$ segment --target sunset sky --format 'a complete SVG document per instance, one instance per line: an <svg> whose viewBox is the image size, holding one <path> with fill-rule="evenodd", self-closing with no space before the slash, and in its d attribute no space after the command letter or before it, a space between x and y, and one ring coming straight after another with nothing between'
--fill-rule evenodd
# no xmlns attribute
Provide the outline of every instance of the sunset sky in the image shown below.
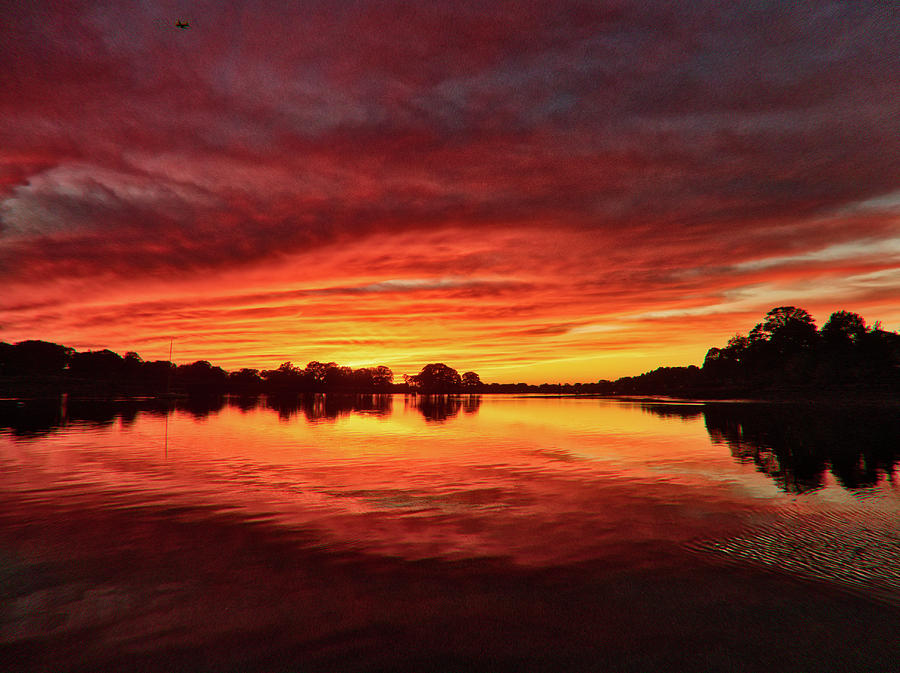
<svg viewBox="0 0 900 673"><path fill-rule="evenodd" d="M0 20L0 340L46 339L80 349L136 350L146 359L166 359L172 338L176 363L205 359L229 369L331 360L355 367L386 363L399 375L438 361L496 382L592 381L639 373L660 365L700 364L707 349L751 328L773 306L792 305L808 309L821 326L834 309L853 310L893 331L900 327L900 20L890 2L598 2L319 0L236 2L119 2L3 2Z"/></svg>

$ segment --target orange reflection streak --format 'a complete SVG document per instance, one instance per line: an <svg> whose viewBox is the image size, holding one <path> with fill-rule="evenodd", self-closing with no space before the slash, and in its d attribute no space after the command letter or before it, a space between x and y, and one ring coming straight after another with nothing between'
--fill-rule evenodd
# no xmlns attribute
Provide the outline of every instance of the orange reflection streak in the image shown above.
<svg viewBox="0 0 900 673"><path fill-rule="evenodd" d="M300 416L282 420L268 408L241 412L230 407L202 420L180 411L168 421L168 454L163 453L164 418L140 415L131 427L80 428L19 445L0 437L3 455L18 466L2 482L14 491L17 483L52 488L65 473L71 492L100 493L111 503L121 493L129 493L122 505L149 499L158 505L191 503L238 511L251 520L262 519L293 529L318 531L333 550L357 548L403 558L509 557L522 564L569 562L615 552L623 539L648 537L659 540L688 539L702 531L704 519L689 513L710 506L723 518L722 492L732 492L733 502L724 508L734 514L753 504L731 484L772 497L778 493L767 478L710 443L702 421L674 422L647 414L637 406L595 400L490 398L475 413L464 411L444 423L429 423L408 400L395 396L391 415L353 413L306 423ZM667 530L658 519L683 493L691 492L677 508L689 514L677 530ZM623 516L634 526L630 532L620 529Z"/></svg>

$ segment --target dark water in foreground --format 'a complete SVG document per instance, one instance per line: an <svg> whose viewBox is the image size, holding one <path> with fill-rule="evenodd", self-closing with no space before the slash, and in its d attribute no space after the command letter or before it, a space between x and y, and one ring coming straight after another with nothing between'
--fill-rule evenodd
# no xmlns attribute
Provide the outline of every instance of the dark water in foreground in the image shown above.
<svg viewBox="0 0 900 673"><path fill-rule="evenodd" d="M260 400L165 404L0 401L0 671L899 671L900 662L900 407L779 405L743 403L677 404L584 399L501 397L417 398L413 397L311 398L292 403Z"/></svg>

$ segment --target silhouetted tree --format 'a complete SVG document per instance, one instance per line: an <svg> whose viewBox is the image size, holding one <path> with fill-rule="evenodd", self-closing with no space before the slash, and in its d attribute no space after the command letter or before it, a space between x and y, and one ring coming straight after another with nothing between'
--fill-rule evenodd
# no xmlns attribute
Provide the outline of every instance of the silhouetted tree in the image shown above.
<svg viewBox="0 0 900 673"><path fill-rule="evenodd" d="M864 339L867 332L865 322L858 314L845 311L837 311L832 314L821 330L822 344L818 365L817 378L820 382L844 384L856 382L863 376L860 342Z"/></svg>
<svg viewBox="0 0 900 673"><path fill-rule="evenodd" d="M305 372L307 380L315 390L320 390L324 389L330 370L337 367L337 364L333 362L323 363L316 361L311 361L306 365Z"/></svg>
<svg viewBox="0 0 900 673"><path fill-rule="evenodd" d="M125 361L119 354L107 349L98 351L76 352L71 357L69 365L69 375L78 378L111 380L123 377Z"/></svg>
<svg viewBox="0 0 900 673"><path fill-rule="evenodd" d="M227 378L227 373L221 368L213 365L207 361L201 360L191 364L178 366L175 371L175 380L177 384L191 394L223 392L226 386Z"/></svg>
<svg viewBox="0 0 900 673"><path fill-rule="evenodd" d="M468 371L463 374L461 378L461 383L463 388L471 390L480 389L482 382L478 374L473 371Z"/></svg>
<svg viewBox="0 0 900 673"><path fill-rule="evenodd" d="M736 333L728 342L724 352L726 358L740 365L746 357L751 347L752 343L750 338Z"/></svg>
<svg viewBox="0 0 900 673"><path fill-rule="evenodd" d="M770 310L763 321L755 326L746 337L738 334L731 338L725 348L713 348L708 351L703 368L704 383L708 386L735 386L744 388L769 389L789 384L793 386L807 386L822 377L822 368L820 348L821 340L813 319L805 310L790 306L782 306Z"/></svg>
<svg viewBox="0 0 900 673"><path fill-rule="evenodd" d="M900 334L879 329L876 327L863 334L856 345L860 363L860 374L866 382L879 382L900 384Z"/></svg>
<svg viewBox="0 0 900 673"><path fill-rule="evenodd" d="M349 390L352 386L353 382L353 372L351 368L346 366L339 366L335 363L329 363L326 366L324 381L324 389L327 391Z"/></svg>
<svg viewBox="0 0 900 673"><path fill-rule="evenodd" d="M394 375L392 371L388 366L380 365L373 368L371 380L373 387L377 389L386 389L390 387L393 382Z"/></svg>
<svg viewBox="0 0 900 673"><path fill-rule="evenodd" d="M167 391L173 380L176 367L173 362L168 361L158 360L143 363L141 367L141 372L140 377L144 385L157 392Z"/></svg>
<svg viewBox="0 0 900 673"><path fill-rule="evenodd" d="M141 372L145 364L143 360L139 354L133 351L128 351L123 359L122 374L125 379L129 381L138 381L141 377Z"/></svg>
<svg viewBox="0 0 900 673"><path fill-rule="evenodd" d="M461 385L461 378L458 372L454 369L442 363L432 363L427 365L416 375L408 378L408 382L414 387L424 392L432 393L449 392L457 391Z"/></svg>
<svg viewBox="0 0 900 673"><path fill-rule="evenodd" d="M703 373L707 380L714 382L727 381L736 382L745 379L745 373L744 369L750 356L751 342L749 338L736 333L729 341L725 348L712 348L707 352L703 367Z"/></svg>
<svg viewBox="0 0 900 673"><path fill-rule="evenodd" d="M243 368L236 372L232 372L228 374L228 387L230 392L245 394L249 394L258 393L262 388L263 380L258 369L248 368Z"/></svg>
<svg viewBox="0 0 900 673"><path fill-rule="evenodd" d="M305 384L307 380L307 374L288 361L283 363L275 370L265 370L261 373L261 377L265 382L267 391L278 394L291 393L296 393L304 389Z"/></svg>
<svg viewBox="0 0 900 673"><path fill-rule="evenodd" d="M704 370L708 367L713 366L720 362L724 359L724 355L723 350L716 347L711 347L707 352L704 361Z"/></svg>
<svg viewBox="0 0 900 673"><path fill-rule="evenodd" d="M4 375L18 376L23 375L61 375L71 359L74 349L54 343L37 340L26 340L4 349Z"/></svg>
<svg viewBox="0 0 900 673"><path fill-rule="evenodd" d="M393 373L389 367L382 366L371 368L361 368L353 371L351 375L352 387L356 390L362 391L379 390L383 391L389 389L393 380Z"/></svg>
<svg viewBox="0 0 900 673"><path fill-rule="evenodd" d="M832 313L820 332L825 341L833 344L856 343L864 336L867 330L865 321L859 314L841 310Z"/></svg>
<svg viewBox="0 0 900 673"><path fill-rule="evenodd" d="M772 309L768 312L764 321L756 325L749 334L751 343L767 342L776 353L781 356L795 353L802 349L808 349L815 344L817 337L817 331L814 320L807 311L791 306L785 306Z"/></svg>

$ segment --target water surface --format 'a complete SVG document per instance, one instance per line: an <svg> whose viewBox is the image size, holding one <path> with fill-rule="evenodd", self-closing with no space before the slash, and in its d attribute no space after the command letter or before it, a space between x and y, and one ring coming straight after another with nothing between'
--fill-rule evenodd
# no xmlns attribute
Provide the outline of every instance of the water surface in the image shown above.
<svg viewBox="0 0 900 673"><path fill-rule="evenodd" d="M579 670L897 670L900 624L900 491L896 483L900 418L897 406L639 402L583 398L501 397L318 396L288 400L156 401L0 400L0 654L18 670Z"/></svg>

